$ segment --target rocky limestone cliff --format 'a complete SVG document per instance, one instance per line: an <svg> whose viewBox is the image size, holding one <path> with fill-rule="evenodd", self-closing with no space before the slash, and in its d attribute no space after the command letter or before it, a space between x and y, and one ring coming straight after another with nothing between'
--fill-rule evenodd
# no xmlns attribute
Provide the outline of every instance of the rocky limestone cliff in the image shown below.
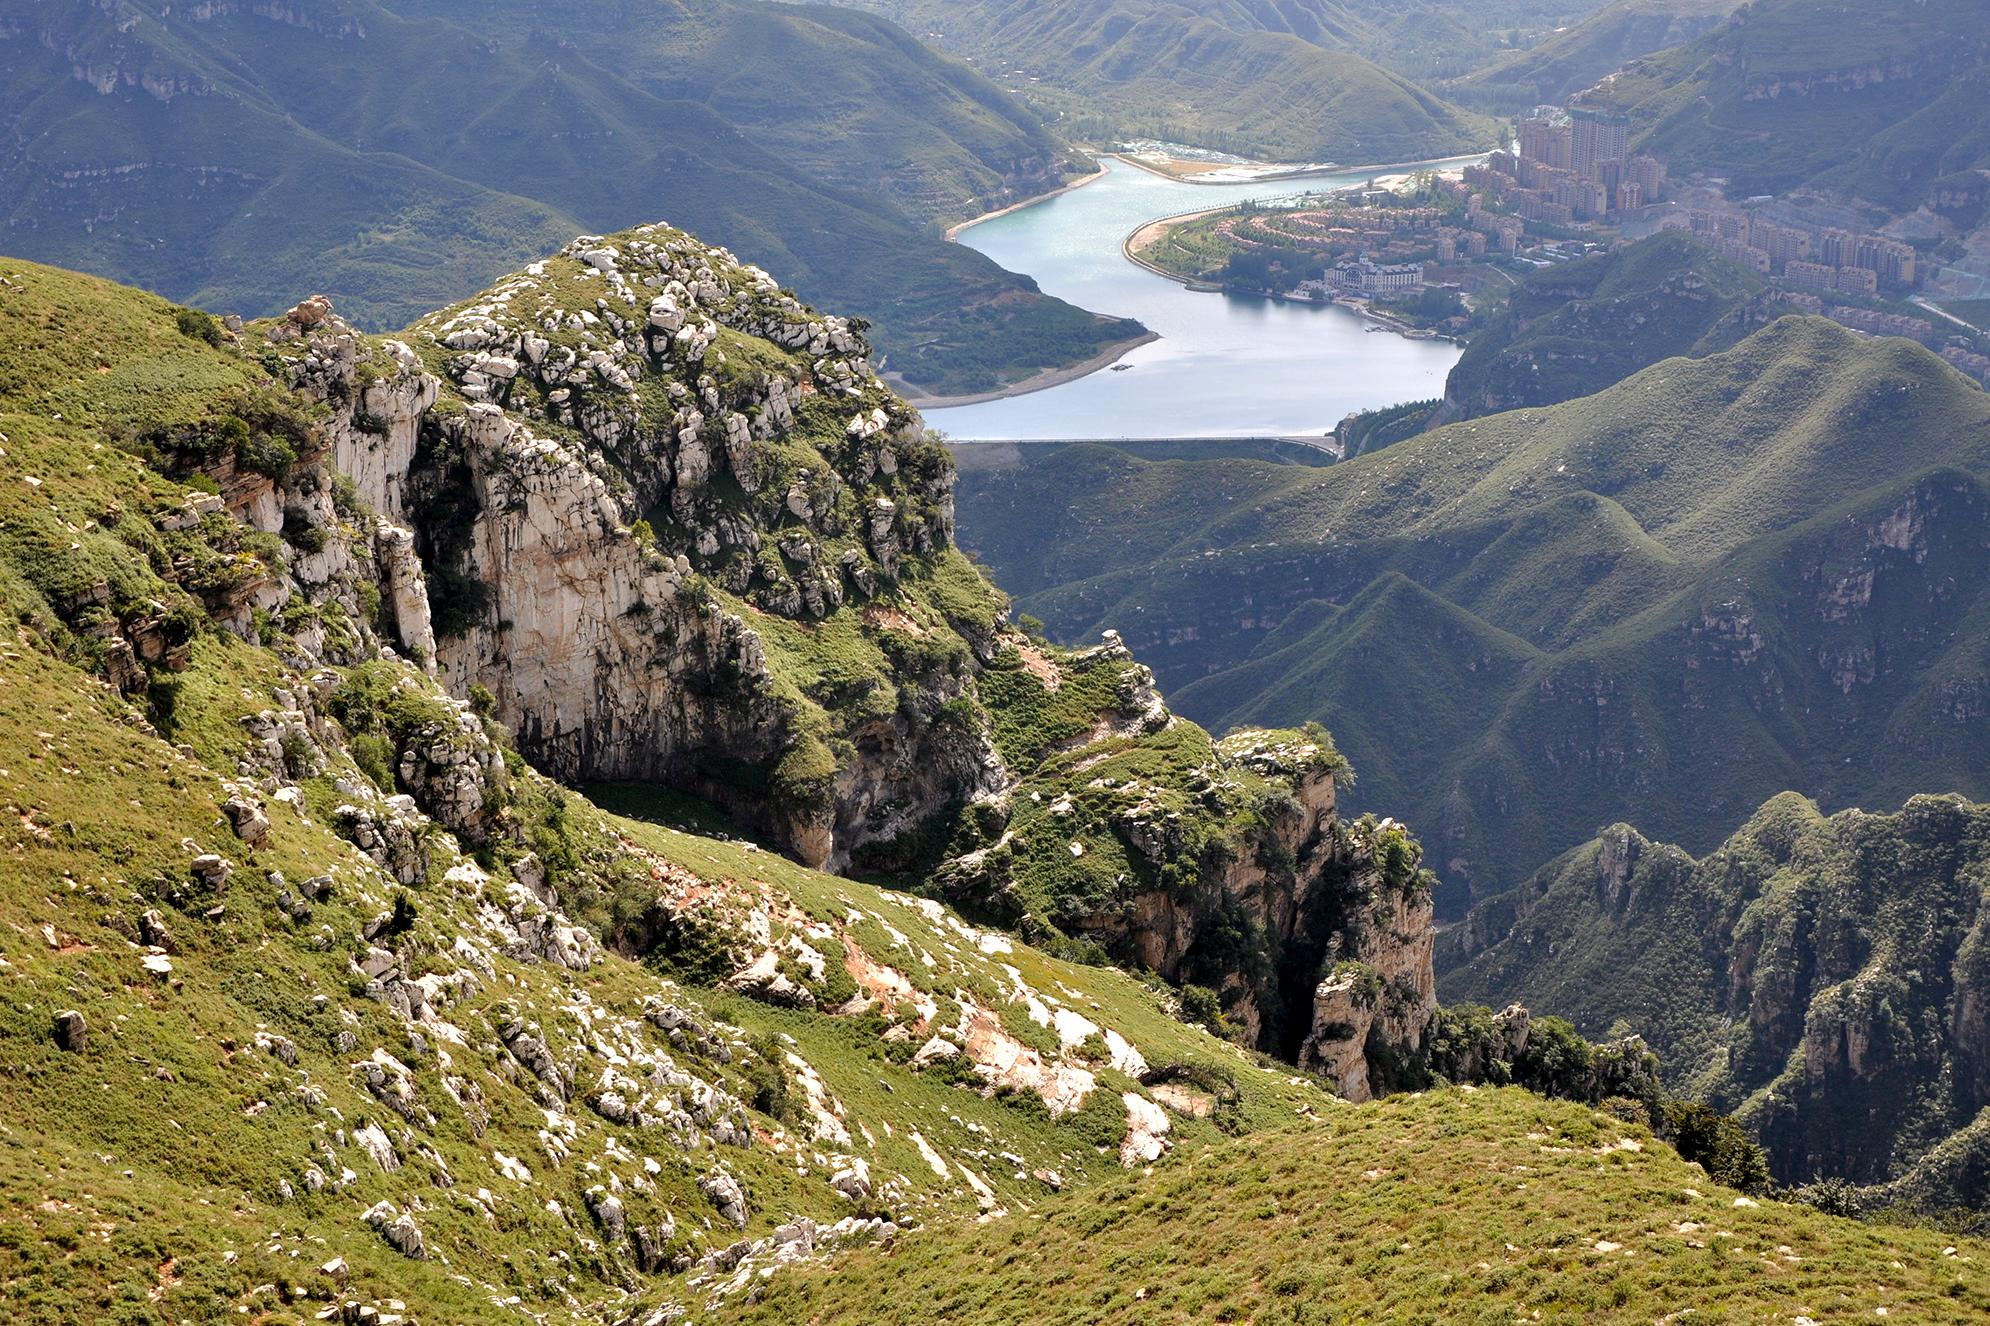
<svg viewBox="0 0 1990 1326"><path fill-rule="evenodd" d="M1217 992L1233 1035L1286 1054L1347 1039L1357 1059L1372 1036L1410 1054L1431 1008L1429 907L1380 889L1372 847L1336 820L1329 745L1210 742L1167 712L1148 673L1117 641L1066 657L1004 624L1005 603L952 547L951 469L918 420L871 372L859 326L808 311L758 269L661 225L587 238L393 339L360 337L319 297L248 333L329 416L321 429L355 506L373 520L380 628L459 696L479 687L528 760L564 780L662 782L711 799L806 864L930 868L950 856L941 887L964 905L1043 937L1059 936ZM1015 904L1016 807L1067 806L1080 788L1113 788L1101 813L1111 855L1083 859L1084 844L1061 840L1028 871L1052 901L1034 910ZM1348 960L1387 974L1383 1015L1350 1030L1316 1030L1309 1016L1321 971ZM1010 739L1005 706L1035 714L1109 680L1052 749ZM1120 782L1087 764L1148 741L1200 752ZM1088 679L1050 701L1065 675Z"/></svg>
<svg viewBox="0 0 1990 1326"><path fill-rule="evenodd" d="M1245 1043L1335 1069L1354 1093L1369 1049L1412 1055L1431 1010L1429 879L1401 827L1339 821L1334 782L1346 769L1324 732L1241 732L1221 741L1175 716L1115 633L1092 650L1060 650L1006 623L1006 602L952 545L951 470L917 418L870 373L858 327L805 310L763 274L662 226L605 240L591 237L397 339L361 336L317 296L269 323L196 326L250 381L197 423L150 429L133 445L205 487L159 515L175 580L223 628L274 651L296 675L251 719L241 773L254 812L330 776L325 820L387 875L412 888L438 870L437 832L489 857L535 849L500 735L531 765L562 780L661 783L716 801L747 831L811 866L886 869L1070 956L1133 962L1187 988L1191 1014ZM127 590L98 582L61 599L62 610L101 642L103 675L133 695L187 662L188 626L165 599L127 607ZM1379 974L1386 992L1373 1019L1315 1026L1316 986L1348 962ZM548 857L519 880L536 907L558 904L560 863ZM526 947L571 951L562 923L531 924ZM327 774L346 749L368 777Z"/></svg>
<svg viewBox="0 0 1990 1326"><path fill-rule="evenodd" d="M1123 668L1118 706L1000 796L984 802L936 880L948 896L1047 942L1065 936L1176 983L1209 989L1223 1027L1238 1040L1333 1075L1345 1093L1364 1099L1370 1045L1398 1058L1415 1054L1435 1006L1431 880L1414 840L1393 821L1344 823L1336 810L1335 777L1346 769L1323 732L1240 731L1216 742L1168 712L1152 688L1152 676L1114 639L1052 673L1061 688L1085 685L1084 669ZM1365 1017L1339 1018L1324 994L1350 964L1375 978ZM1151 746L1126 750L1127 732L1149 732ZM1172 768L1153 760L1165 750Z"/></svg>
<svg viewBox="0 0 1990 1326"><path fill-rule="evenodd" d="M1891 816L1847 810L1826 818L1809 801L1788 793L1770 802L1718 850L1699 860L1620 825L1559 860L1526 886L1481 909L1446 942L1446 994L1452 998L1522 999L1568 1012L1586 1035L1621 1026L1643 1035L1661 1055L1669 1084L1738 1113L1762 1141L1777 1178L1790 1182L1834 1176L1864 1184L1896 1179L1989 1104L1990 964L1983 903L1987 809L1953 797L1917 797Z"/></svg>
<svg viewBox="0 0 1990 1326"><path fill-rule="evenodd" d="M377 345L353 333L319 300L307 301L268 333L303 391L332 408L333 457L364 503L391 526L408 526L427 575L428 610L403 576L389 595L402 646L432 659L453 690L483 685L534 764L568 780L664 781L714 798L807 863L840 868L865 844L915 831L953 804L1000 785L1000 763L972 731L935 722L971 685L958 655L928 669L899 668L899 704L841 729L770 658L757 621L773 615L802 626L903 596L904 576L929 576L952 545L951 472L912 412L877 382L858 328L808 311L761 271L659 225L608 239L586 237L478 297ZM976 582L930 626L986 647L995 632L996 596Z"/></svg>

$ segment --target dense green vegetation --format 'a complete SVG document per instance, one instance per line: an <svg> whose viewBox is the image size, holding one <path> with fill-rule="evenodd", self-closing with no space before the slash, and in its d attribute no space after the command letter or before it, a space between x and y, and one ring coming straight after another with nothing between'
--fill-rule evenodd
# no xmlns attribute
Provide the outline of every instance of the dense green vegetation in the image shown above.
<svg viewBox="0 0 1990 1326"><path fill-rule="evenodd" d="M1335 439L1342 449L1343 458L1352 458L1405 439L1425 430L1431 418L1442 402L1432 399L1356 413L1343 420L1335 430Z"/></svg>
<svg viewBox="0 0 1990 1326"><path fill-rule="evenodd" d="M1286 161L1376 163L1429 159L1492 145L1493 122L1458 109L1363 57L1389 41L1362 6L1319 0L1283 8L1216 3L1109 5L1087 0L1028 5L1006 0L861 0L862 7L877 10L962 55L1057 116L1068 132L1098 141L1154 136ZM1391 26L1400 18L1409 44L1441 45L1426 23L1374 6ZM1467 6L1420 5L1421 16ZM1463 11L1446 15L1465 27Z"/></svg>
<svg viewBox="0 0 1990 1326"><path fill-rule="evenodd" d="M1862 340L1824 320L1786 318L1706 360L1665 360L1596 395L1451 425L1324 470L1249 461L1152 463L1106 447L1039 448L962 474L962 538L1058 637L1118 627L1184 712L1211 726L1324 720L1364 776L1357 799L1421 826L1453 908L1475 890L1501 890L1611 821L1628 818L1697 852L1711 849L1766 797L1793 786L1829 805L1891 805L1930 787L1990 795L1980 695L1990 683L1979 538L1990 509L1990 399L1915 344Z"/></svg>
<svg viewBox="0 0 1990 1326"><path fill-rule="evenodd" d="M1808 185L1857 197L1899 212L1924 202L1936 181L1967 175L1990 160L1990 119L1985 116L1985 60L1990 57L1980 6L1971 0L1926 0L1905 13L1890 7L1847 6L1828 0L1760 0L1691 43L1636 61L1596 92L1598 99L1630 111L1636 145L1665 159L1676 176L1699 170L1727 178L1731 197L1787 192Z"/></svg>
<svg viewBox="0 0 1990 1326"><path fill-rule="evenodd" d="M0 102L23 144L0 168L9 250L155 288L192 304L262 316L320 290L363 326L396 328L580 234L652 221L659 212L757 260L806 297L873 320L891 368L933 391L982 390L1046 365L1075 362L1139 330L1039 295L1032 282L930 232L935 221L963 218L1057 183L1070 166L1065 149L1003 91L875 18L847 10L732 1L695 8L618 5L612 15L579 0L485 5L472 25L459 6L424 0L363 0L291 21L249 10L121 3L129 21L112 27L96 4L43 4L0 40Z"/></svg>
<svg viewBox="0 0 1990 1326"><path fill-rule="evenodd" d="M1520 407L1546 405L1599 391L1662 359L1681 355L1697 357L1729 346L1790 308L1771 290L1768 281L1682 232L1665 232L1622 248L1539 270L1521 283L1471 342L1447 379L1444 403L1432 421L1439 424Z"/></svg>
<svg viewBox="0 0 1990 1326"><path fill-rule="evenodd" d="M1543 1321L1650 1322L1689 1304L1693 1318L1737 1323L1780 1319L1853 1320L1976 1321L1990 1306L1990 1286L1975 1247L1927 1231L1854 1225L1802 1207L1739 1197L1651 1138L1643 1126L1512 1090L1439 1092L1331 1112L1320 1122L1212 1147L1170 1167L1000 1223L905 1236L893 1247L773 1279L745 1321L1005 1322L1128 1323L1173 1320L1328 1322L1355 1320L1478 1322Z"/></svg>
<svg viewBox="0 0 1990 1326"><path fill-rule="evenodd" d="M1990 1099L1990 1080L1982 1071L1986 979L1984 881L1990 861L1990 809L1954 798L1918 797L1895 815L1845 811L1826 819L1812 802L1789 794L1770 801L1714 852L1699 859L1619 825L1557 860L1524 885L1481 904L1440 946L1441 982L1447 996L1554 1006L1590 1034L1636 1032L1654 1047L1674 1088L1732 1111L1760 1136L1777 1177L1787 1181L1827 1173L1866 1185L1897 1179L1973 1121ZM1898 1198L1936 1213L1982 1200L1982 1180L1957 1177L1949 1194L1926 1190L1862 1194L1865 1205ZM1961 1141L1981 1154L1981 1138Z"/></svg>

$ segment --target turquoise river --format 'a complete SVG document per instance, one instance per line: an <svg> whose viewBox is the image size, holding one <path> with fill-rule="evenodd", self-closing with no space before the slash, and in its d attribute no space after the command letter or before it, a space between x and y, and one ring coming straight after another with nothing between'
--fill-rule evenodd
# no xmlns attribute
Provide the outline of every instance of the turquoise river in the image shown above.
<svg viewBox="0 0 1990 1326"><path fill-rule="evenodd" d="M1307 436L1324 435L1348 412L1437 396L1460 349L1444 341L1404 339L1338 307L1234 297L1191 290L1126 260L1121 245L1134 230L1156 218L1243 201L1362 182L1372 171L1221 185L1188 185L1109 158L1102 179L971 226L958 238L1008 268L1034 277L1044 291L1090 310L1138 319L1159 337L1133 350L1111 368L1038 391L974 404L925 410L929 423L959 440Z"/></svg>

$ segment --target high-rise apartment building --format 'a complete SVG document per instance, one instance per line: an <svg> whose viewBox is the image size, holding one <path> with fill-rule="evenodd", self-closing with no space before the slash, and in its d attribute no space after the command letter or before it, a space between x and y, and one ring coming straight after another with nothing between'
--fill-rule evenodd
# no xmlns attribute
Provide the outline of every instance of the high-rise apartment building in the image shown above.
<svg viewBox="0 0 1990 1326"><path fill-rule="evenodd" d="M1621 161L1628 156L1629 117L1621 113L1577 107L1570 109L1569 116L1572 133L1570 168L1585 180L1596 179L1600 163L1610 160Z"/></svg>
<svg viewBox="0 0 1990 1326"><path fill-rule="evenodd" d="M1876 235L1861 235L1856 241L1853 259L1848 265L1873 271L1882 285L1903 287L1912 286L1916 278L1916 252L1911 245Z"/></svg>
<svg viewBox="0 0 1990 1326"><path fill-rule="evenodd" d="M1855 266L1855 238L1851 232L1836 228L1824 228L1820 234L1817 247L1818 261L1833 268Z"/></svg>

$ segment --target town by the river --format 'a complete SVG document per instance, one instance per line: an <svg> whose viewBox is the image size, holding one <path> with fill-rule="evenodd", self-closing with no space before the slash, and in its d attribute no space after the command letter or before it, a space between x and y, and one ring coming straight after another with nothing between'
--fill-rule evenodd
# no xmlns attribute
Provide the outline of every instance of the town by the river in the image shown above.
<svg viewBox="0 0 1990 1326"><path fill-rule="evenodd" d="M1372 171L1216 185L1179 182L1111 158L1102 179L971 226L958 238L1008 268L1034 277L1044 291L1096 312L1136 318L1158 335L1109 367L1037 392L924 412L929 423L959 441L995 440L1322 436L1351 411L1437 396L1461 350L1444 340L1407 340L1344 308L1197 292L1127 260L1121 246L1132 231L1160 217L1364 181Z"/></svg>

